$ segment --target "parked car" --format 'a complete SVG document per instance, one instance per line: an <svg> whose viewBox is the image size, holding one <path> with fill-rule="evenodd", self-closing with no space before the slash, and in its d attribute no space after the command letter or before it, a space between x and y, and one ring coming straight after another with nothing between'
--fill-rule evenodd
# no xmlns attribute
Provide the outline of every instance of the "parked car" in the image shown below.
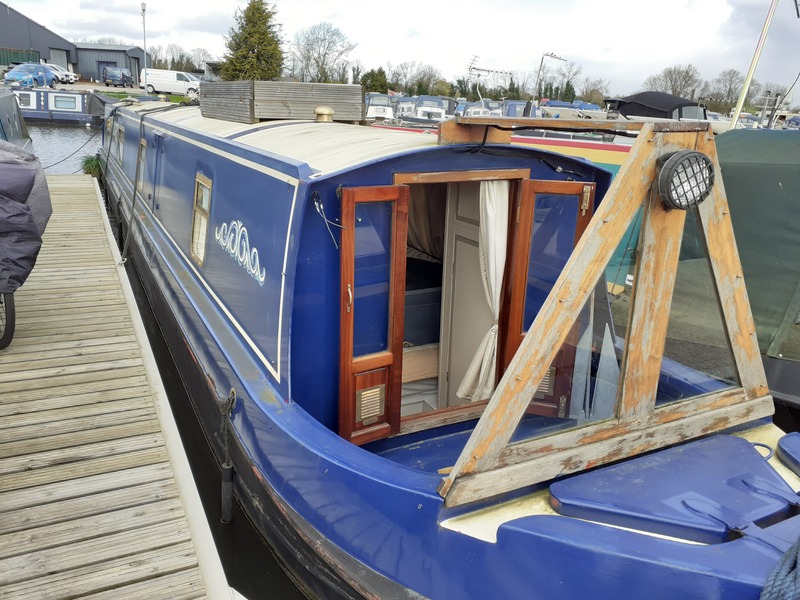
<svg viewBox="0 0 800 600"><path fill-rule="evenodd" d="M114 86L129 87L133 88L133 79L129 69L117 67L103 67L102 80L105 86Z"/></svg>
<svg viewBox="0 0 800 600"><path fill-rule="evenodd" d="M24 63L14 67L4 76L3 83L6 85L16 85L20 87L24 87L47 86L55 88L60 81L60 77L47 65L32 63Z"/></svg>
<svg viewBox="0 0 800 600"><path fill-rule="evenodd" d="M78 80L78 76L76 74L57 64L47 64L59 77L61 83L73 84Z"/></svg>

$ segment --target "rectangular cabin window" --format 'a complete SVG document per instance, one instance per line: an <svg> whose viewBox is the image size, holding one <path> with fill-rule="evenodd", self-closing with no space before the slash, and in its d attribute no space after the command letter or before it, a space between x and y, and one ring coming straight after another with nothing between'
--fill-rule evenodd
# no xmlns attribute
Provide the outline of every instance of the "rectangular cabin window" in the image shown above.
<svg viewBox="0 0 800 600"><path fill-rule="evenodd" d="M31 102L33 94L27 93L19 93L17 97L19 106L22 107L31 107L33 103Z"/></svg>
<svg viewBox="0 0 800 600"><path fill-rule="evenodd" d="M63 96L59 95L54 97L54 106L56 109L75 110L77 107L77 98L74 96Z"/></svg>
<svg viewBox="0 0 800 600"><path fill-rule="evenodd" d="M201 174L197 174L196 178L192 224L191 251L192 258L202 267L205 257L212 184L211 180Z"/></svg>
<svg viewBox="0 0 800 600"><path fill-rule="evenodd" d="M138 175L137 186L137 190L141 192L143 189L143 181L145 176L146 154L146 149L147 145L146 140L142 139L140 142L140 150L138 158L138 170L137 168Z"/></svg>
<svg viewBox="0 0 800 600"><path fill-rule="evenodd" d="M119 164L122 164L123 159L124 141L124 127L117 125L113 129L111 145L112 143L112 154L116 159Z"/></svg>

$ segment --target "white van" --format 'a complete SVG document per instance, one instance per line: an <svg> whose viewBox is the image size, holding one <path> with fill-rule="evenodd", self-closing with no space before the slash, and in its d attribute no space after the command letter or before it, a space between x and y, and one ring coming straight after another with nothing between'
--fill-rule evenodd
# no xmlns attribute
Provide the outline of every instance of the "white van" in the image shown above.
<svg viewBox="0 0 800 600"><path fill-rule="evenodd" d="M139 81L139 88L145 88L145 70L146 72L146 87L145 91L149 94L160 93L164 93L179 94L189 96L194 96L198 93L200 81L195 75L186 72L148 68L141 71Z"/></svg>

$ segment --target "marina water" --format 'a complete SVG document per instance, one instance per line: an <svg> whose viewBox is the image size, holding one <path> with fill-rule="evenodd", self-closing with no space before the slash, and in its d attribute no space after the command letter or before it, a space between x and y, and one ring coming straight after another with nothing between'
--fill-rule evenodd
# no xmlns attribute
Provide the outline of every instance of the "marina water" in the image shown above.
<svg viewBox="0 0 800 600"><path fill-rule="evenodd" d="M213 458L191 408L183 386L132 265L132 261L127 261L128 273L169 400L182 438L208 520L230 585L248 600L301 600L305 597L294 585L274 558L270 550L255 532L236 502L233 520L224 526L221 522L219 469L213 462ZM28 123L35 152L48 175L81 173L83 157L96 155L101 146L101 129L96 127L65 126Z"/></svg>

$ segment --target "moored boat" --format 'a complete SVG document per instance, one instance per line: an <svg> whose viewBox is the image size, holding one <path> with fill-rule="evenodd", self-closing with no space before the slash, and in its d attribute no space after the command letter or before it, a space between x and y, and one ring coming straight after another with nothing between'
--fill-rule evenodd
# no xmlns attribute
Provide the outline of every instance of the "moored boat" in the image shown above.
<svg viewBox="0 0 800 600"><path fill-rule="evenodd" d="M13 92L9 89L0 88L0 140L7 141L16 145L28 152L33 152L33 145L15 96Z"/></svg>
<svg viewBox="0 0 800 600"><path fill-rule="evenodd" d="M795 508L800 478L776 456L765 459L753 443L777 445L782 433L767 420L772 411L732 234L713 138L706 123L590 123L592 128L641 130L613 184L609 172L577 157L509 144L515 127L579 129L584 122L463 117L441 123L435 135L312 120L236 123L203 117L197 107L162 105L116 106L105 127L106 178L110 204L121 215L137 266L210 443L245 512L309 593L326 598L489 598L544 597L756 598L774 567L800 534ZM638 213L642 215L639 240L630 237Z"/></svg>
<svg viewBox="0 0 800 600"><path fill-rule="evenodd" d="M67 124L90 125L98 125L102 122L104 115L104 107L107 101L93 92L84 90L72 90L39 88L13 90L20 108L25 119L31 122L40 121Z"/></svg>

